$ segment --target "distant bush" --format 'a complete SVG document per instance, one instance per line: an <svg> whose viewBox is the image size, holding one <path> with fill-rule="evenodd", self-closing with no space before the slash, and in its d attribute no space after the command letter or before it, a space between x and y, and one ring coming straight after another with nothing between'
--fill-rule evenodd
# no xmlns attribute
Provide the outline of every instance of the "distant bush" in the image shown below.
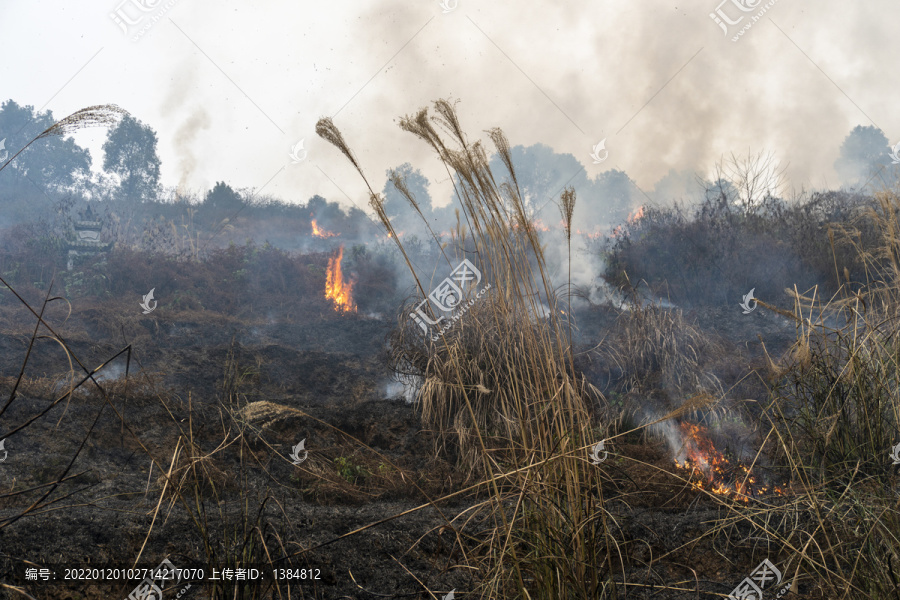
<svg viewBox="0 0 900 600"><path fill-rule="evenodd" d="M65 242L56 236L48 235L48 224L42 221L19 224L0 232L0 237L5 241L0 246L0 275L12 286L34 286L43 290L57 271L65 268Z"/></svg>
<svg viewBox="0 0 900 600"><path fill-rule="evenodd" d="M95 296L132 297L156 287L158 300L165 293L170 308L188 310L207 310L224 313L241 318L270 314L295 316L309 312L318 315L332 313L331 305L324 297L326 265L331 253L302 254L289 252L267 245L248 244L210 251L206 257L198 261L184 260L171 256L123 248L117 248L71 272L62 271L60 277L68 283L66 289L70 298ZM345 254L343 268L345 277L354 279L354 298L361 311L368 312L393 301L395 276L392 265L379 256L358 251ZM103 291L80 283L106 281Z"/></svg>
<svg viewBox="0 0 900 600"><path fill-rule="evenodd" d="M738 207L723 196L709 198L690 212L682 206L667 208L645 207L642 217L622 225L607 245L605 280L620 288L648 286L650 292L681 305L727 304L737 301L752 288L756 289L755 296L776 302L784 297L784 289L796 287L802 292L818 284L820 293L831 294L845 281L864 281L865 268L857 253L844 245L834 243L828 229L857 228L863 243L875 243L870 222L855 218L874 203L872 198L841 192L815 193L807 200L791 203L769 196L747 209Z"/></svg>

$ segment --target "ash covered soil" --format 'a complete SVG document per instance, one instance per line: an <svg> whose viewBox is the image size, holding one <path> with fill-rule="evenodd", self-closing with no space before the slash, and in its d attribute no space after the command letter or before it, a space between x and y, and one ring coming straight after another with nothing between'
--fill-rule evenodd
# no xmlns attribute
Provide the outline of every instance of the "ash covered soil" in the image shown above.
<svg viewBox="0 0 900 600"><path fill-rule="evenodd" d="M434 457L434 433L423 429L416 406L386 392L390 374L383 354L389 322L355 315L329 316L304 325L229 321L216 314L159 312L118 321L114 314L134 314L132 307L112 305L100 310L48 315L72 354L50 338L35 340L15 399L1 416L8 458L0 464L0 520L0 578L39 599L125 599L136 585L60 580L64 566L156 566L166 557L176 566L239 566L290 556L289 567L313 569L320 579L256 590L265 598L433 598L451 592L464 599L476 584L464 559L488 525L472 507L488 499L463 490L475 480L446 459ZM709 536L709 522L726 516L722 508L672 474L672 459L664 441L634 437L617 444L614 458L599 467L613 471L620 483L603 491L616 535L630 541L621 548L632 598L672 598L684 596L657 586L680 587L693 598L725 597L767 555L736 520L726 535ZM725 331L732 350L745 366L761 359L760 334L771 353L787 348L793 328L776 315L760 312L747 316L726 308L693 315L704 329ZM35 319L21 310L5 308L0 316L0 391L6 404L28 351ZM92 370L131 342L133 348L127 379L124 354L97 373L104 392L89 383L61 402L70 360ZM611 309L595 308L581 315L577 342L585 348L597 344L617 316ZM57 581L47 584L20 581L25 566L55 566ZM590 361L583 366L601 389L610 380L608 365ZM197 584L181 598L209 598L210 587ZM0 598L28 597L1 587ZM10 432L40 414L22 430ZM304 448L290 455L302 439Z"/></svg>

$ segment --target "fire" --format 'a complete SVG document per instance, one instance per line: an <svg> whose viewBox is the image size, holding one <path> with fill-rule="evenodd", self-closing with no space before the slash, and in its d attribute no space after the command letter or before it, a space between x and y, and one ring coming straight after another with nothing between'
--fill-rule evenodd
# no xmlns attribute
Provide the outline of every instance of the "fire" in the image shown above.
<svg viewBox="0 0 900 600"><path fill-rule="evenodd" d="M343 253L343 246L341 246L336 256L328 259L325 297L333 301L335 310L339 312L356 312L356 306L352 299L352 283L343 279L341 264Z"/></svg>
<svg viewBox="0 0 900 600"><path fill-rule="evenodd" d="M682 421L680 425L683 442L683 463L675 458L675 465L680 469L690 470L691 485L694 489L710 491L714 494L728 496L748 503L750 496L759 496L768 492L769 487L757 485L757 479L745 465L741 464L734 465L717 450L707 435L704 427ZM783 495L783 489L775 485L773 492Z"/></svg>
<svg viewBox="0 0 900 600"><path fill-rule="evenodd" d="M312 234L317 237L321 237L323 238L339 236L341 234L326 231L318 227L315 219L311 220L312 230Z"/></svg>
<svg viewBox="0 0 900 600"><path fill-rule="evenodd" d="M628 223L632 224L644 217L644 211L645 207L642 205L639 209L629 216L627 220Z"/></svg>
<svg viewBox="0 0 900 600"><path fill-rule="evenodd" d="M594 231L585 231L578 229L575 231L576 235L583 236L589 239L595 239L603 237L604 232L597 227Z"/></svg>
<svg viewBox="0 0 900 600"><path fill-rule="evenodd" d="M532 219L524 226L527 231L529 227L535 231L544 232L550 231L550 227L543 223L542 219ZM514 231L519 231L523 228L517 218L510 221L510 228Z"/></svg>

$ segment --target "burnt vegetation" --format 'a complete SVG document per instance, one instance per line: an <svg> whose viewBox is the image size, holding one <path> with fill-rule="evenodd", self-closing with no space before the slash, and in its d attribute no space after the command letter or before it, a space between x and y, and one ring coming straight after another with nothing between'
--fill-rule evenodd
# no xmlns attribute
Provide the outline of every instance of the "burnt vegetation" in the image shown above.
<svg viewBox="0 0 900 600"><path fill-rule="evenodd" d="M0 221L0 434L6 454L0 486L0 597L126 597L137 583L30 585L21 578L24 562L156 566L165 557L177 566L317 568L323 577L314 581L224 581L194 585L194 596L214 599L389 597L577 598L724 598L765 559L778 567L788 598L900 598L900 380L900 188L883 178L880 192L826 191L783 198L781 176L766 154L724 160L698 202L631 206L601 234L578 230L579 190L567 187L557 198L560 226L540 211L515 157L527 155L492 128L485 142L469 140L451 102L440 101L400 121L450 172L456 197L449 208L433 208L424 178L408 164L391 171L378 193L352 151L353 134L322 118L316 131L356 168L369 190L369 213L316 196L295 204L218 183L203 196L160 190L155 150L132 165L115 148L138 138L155 148L155 133L116 107L90 107L54 124L48 115L30 115L38 125L0 168L4 220ZM45 182L54 199L36 197L19 179L39 173L24 149L95 124L111 128L109 169L122 181ZM88 203L106 249L67 260ZM457 296L441 296L465 314L442 322L430 293L465 262ZM597 276L589 285L572 278L581 241ZM63 144L49 147L82 167L84 155ZM754 287L753 310L744 315L739 304ZM30 112L7 102L8 115Z"/></svg>

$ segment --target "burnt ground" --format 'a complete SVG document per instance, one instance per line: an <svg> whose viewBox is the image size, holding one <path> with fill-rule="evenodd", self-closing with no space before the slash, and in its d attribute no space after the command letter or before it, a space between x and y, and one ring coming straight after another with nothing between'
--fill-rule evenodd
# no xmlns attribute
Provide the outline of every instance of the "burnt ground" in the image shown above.
<svg viewBox="0 0 900 600"><path fill-rule="evenodd" d="M352 315L332 315L303 324L233 322L219 315L198 312L141 314L132 307L112 303L65 317L65 309L53 308L47 316L76 358L91 370L131 342L133 351L129 377L124 378L124 356L105 367L102 383L109 402L92 386L84 385L68 400L49 407L60 396L69 361L60 343L39 338L28 360L25 382L0 419L8 456L0 468L0 550L0 582L16 582L34 598L82 599L125 598L136 584L101 585L92 581L34 584L19 581L24 564L56 565L59 578L66 564L129 566L140 557L140 566L155 567L167 555L174 565L235 566L269 563L267 557L291 555L292 567L317 569L321 579L262 593L273 598L432 598L455 590L462 599L476 586L469 569L459 567L464 559L454 529L477 538L480 519L453 519L483 499L464 493L429 507L429 501L463 489L473 481L447 461L433 456L433 433L422 429L414 404L385 397L388 372L382 354L388 322ZM603 491L615 535L628 542L622 545L629 583L628 598L717 598L727 594L765 558L777 561L777 550L759 543L748 524L735 519L727 532L710 535L710 523L728 514L721 504L692 489L673 469L668 451L662 440L625 438L602 466L612 477ZM746 317L724 309L695 316L712 334L721 328L744 365L760 359L759 334L771 352L785 349L793 329L778 316L759 311ZM22 310L5 309L0 316L0 396L7 399L26 353L35 320ZM595 345L616 318L611 311L597 308L581 316L579 342ZM292 464L291 451L302 439L306 448L300 465ZM197 584L182 598L206 598L210 588ZM419 509L342 538L347 533L424 505ZM21 519L8 523L45 494L43 503ZM7 433L48 408L47 412L20 432ZM26 597L0 587L0 598ZM65 472L67 480L57 486L49 485ZM159 469L171 471L168 487Z"/></svg>

